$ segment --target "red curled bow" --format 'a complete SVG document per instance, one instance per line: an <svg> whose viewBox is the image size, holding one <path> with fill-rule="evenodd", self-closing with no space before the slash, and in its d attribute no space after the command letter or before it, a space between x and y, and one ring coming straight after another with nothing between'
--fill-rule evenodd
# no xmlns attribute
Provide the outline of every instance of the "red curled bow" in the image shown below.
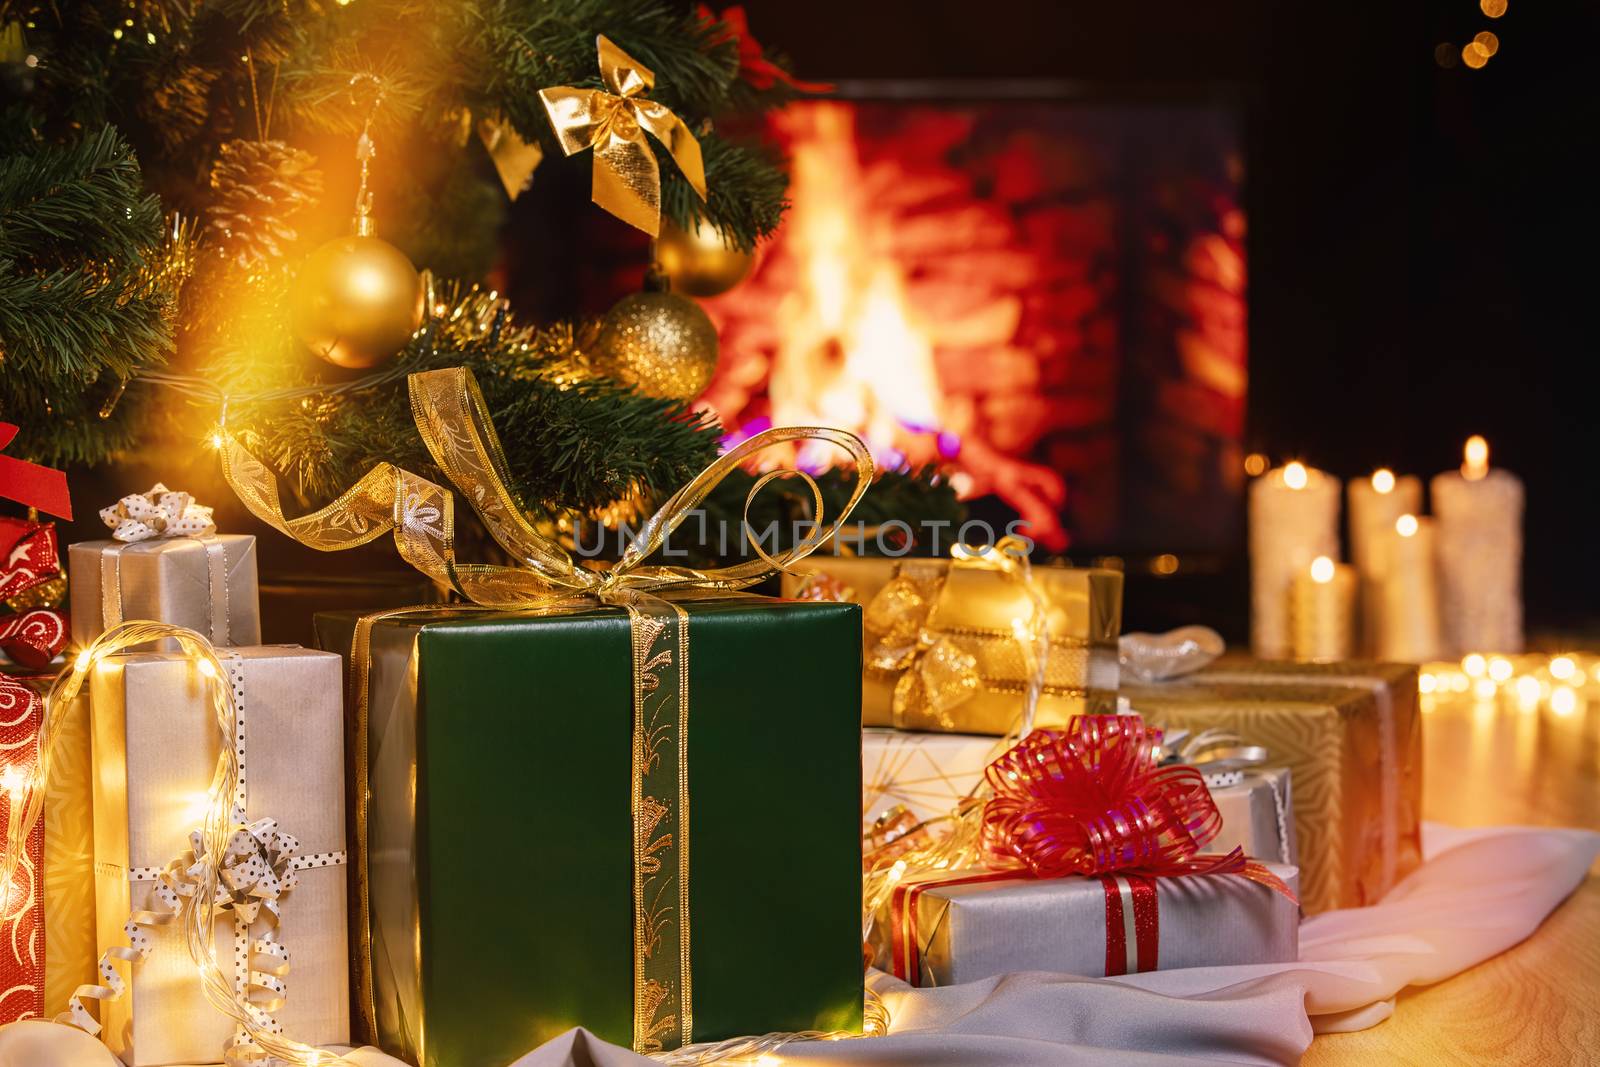
<svg viewBox="0 0 1600 1067"><path fill-rule="evenodd" d="M1190 766L1157 766L1156 751L1163 732L1146 726L1138 715L1076 716L1065 731L1036 730L990 765L985 774L996 795L985 804L980 835L986 864L996 870L1024 869L1037 878L1129 872L1155 877L1186 875L1242 874L1292 897L1288 887L1259 864L1248 863L1239 847L1226 855L1200 855L1200 850L1217 836L1223 821L1200 773Z"/></svg>

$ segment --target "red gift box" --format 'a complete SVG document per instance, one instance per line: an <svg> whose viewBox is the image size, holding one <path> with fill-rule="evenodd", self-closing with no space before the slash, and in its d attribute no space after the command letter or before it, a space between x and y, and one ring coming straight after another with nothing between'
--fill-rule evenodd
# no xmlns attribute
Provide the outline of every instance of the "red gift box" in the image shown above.
<svg viewBox="0 0 1600 1067"><path fill-rule="evenodd" d="M0 987L0 1024L43 1015L45 950L42 882L44 822L41 816L28 837L25 855L20 858L10 885L0 897ZM5 674L0 674L0 817L0 824L9 819L11 805L19 802L36 763L38 734L44 703L33 690Z"/></svg>

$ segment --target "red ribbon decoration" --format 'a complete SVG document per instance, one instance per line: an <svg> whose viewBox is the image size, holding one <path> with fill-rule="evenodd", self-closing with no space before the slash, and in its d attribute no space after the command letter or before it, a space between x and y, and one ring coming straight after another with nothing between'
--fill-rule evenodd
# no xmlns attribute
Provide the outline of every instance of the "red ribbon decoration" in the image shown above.
<svg viewBox="0 0 1600 1067"><path fill-rule="evenodd" d="M0 497L13 500L66 520L72 520L70 498L65 472L0 454ZM19 428L13 424L0 422L0 451L4 450L16 437Z"/></svg>
<svg viewBox="0 0 1600 1067"><path fill-rule="evenodd" d="M1099 878L1106 896L1106 976L1152 970L1158 966L1159 919L1156 880L1165 877L1236 874L1297 900L1287 885L1263 865L1246 859L1240 847L1225 855L1201 855L1200 850L1217 836L1223 822L1201 774L1194 767L1156 763L1162 730L1147 727L1138 715L1076 716L1065 731L1036 730L991 764L985 774L995 794L985 805L979 836L988 870L911 880L896 887L891 899L891 965L896 976L916 985L921 978L918 900L927 890L958 885L1079 875Z"/></svg>
<svg viewBox="0 0 1600 1067"><path fill-rule="evenodd" d="M780 81L795 91L811 93L827 93L835 89L832 84L798 80L785 69L767 58L762 47L750 33L746 14L742 6L730 6L723 11L720 17L704 4L697 7L697 15L706 23L721 25L708 42L714 46L730 40L736 41L740 65L738 75L755 89L761 91L770 90Z"/></svg>
<svg viewBox="0 0 1600 1067"><path fill-rule="evenodd" d="M12 597L60 576L61 566L56 527L50 523L40 523L0 516L0 601ZM68 637L67 617L54 609L38 608L0 618L0 649L17 663L32 669L43 668L64 648Z"/></svg>

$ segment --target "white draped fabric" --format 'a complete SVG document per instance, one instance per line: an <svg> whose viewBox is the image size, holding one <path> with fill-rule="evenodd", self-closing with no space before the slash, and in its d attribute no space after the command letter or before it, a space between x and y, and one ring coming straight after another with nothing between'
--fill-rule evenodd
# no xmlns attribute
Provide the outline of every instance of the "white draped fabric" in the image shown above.
<svg viewBox="0 0 1600 1067"><path fill-rule="evenodd" d="M876 971L870 979L891 1015L891 1034L868 1040L791 1043L781 1050L781 1062L819 1067L854 1065L861 1067L1066 1067L1111 1062L1136 1067L1188 1064L1294 1064L1317 1032L1361 1029L1387 1019L1399 990L1446 979L1522 941L1583 881L1600 852L1600 834L1588 831L1517 828L1462 830L1429 823L1424 828L1425 863L1376 906L1318 915L1302 923L1298 963L1176 970L1101 980L1028 972L940 989L914 989ZM84 1067L115 1062L98 1043L67 1027L25 1022L0 1029L0 1067ZM653 1062L575 1029L516 1060L512 1067L636 1067ZM354 1067L404 1067L400 1062L369 1048L348 1055Z"/></svg>

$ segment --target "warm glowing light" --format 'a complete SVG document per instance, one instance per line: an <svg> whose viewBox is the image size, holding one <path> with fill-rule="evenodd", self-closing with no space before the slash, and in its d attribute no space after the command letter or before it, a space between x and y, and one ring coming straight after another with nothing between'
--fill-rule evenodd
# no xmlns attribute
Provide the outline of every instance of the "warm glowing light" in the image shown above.
<svg viewBox="0 0 1600 1067"><path fill-rule="evenodd" d="M1396 532L1403 537L1413 537L1419 530L1419 521L1415 515L1406 514L1397 518L1395 526Z"/></svg>
<svg viewBox="0 0 1600 1067"><path fill-rule="evenodd" d="M1179 558L1172 554L1160 554L1152 561L1152 570L1158 575L1169 575L1177 572L1179 568Z"/></svg>
<svg viewBox="0 0 1600 1067"><path fill-rule="evenodd" d="M1470 677L1480 677L1485 674L1487 665L1484 656L1473 652L1464 657L1461 662L1462 670Z"/></svg>
<svg viewBox="0 0 1600 1067"><path fill-rule="evenodd" d="M1289 489L1300 490L1305 488L1308 482L1308 476L1306 467L1298 461L1294 461L1287 464L1283 471L1283 482Z"/></svg>
<svg viewBox="0 0 1600 1067"><path fill-rule="evenodd" d="M1518 678L1515 683L1515 690L1519 703L1525 706L1530 705L1536 705L1542 696L1542 688L1538 680L1531 676L1525 675Z"/></svg>
<svg viewBox="0 0 1600 1067"><path fill-rule="evenodd" d="M85 647L77 656L75 660L75 668L80 671L87 669L92 659L90 650Z"/></svg>
<svg viewBox="0 0 1600 1067"><path fill-rule="evenodd" d="M1426 694L1434 692L1438 686L1438 680L1435 675L1428 673L1424 673L1419 676L1418 682L1420 693Z"/></svg>
<svg viewBox="0 0 1600 1067"><path fill-rule="evenodd" d="M1464 448L1464 461L1461 471L1464 477L1470 480L1477 480L1484 477L1488 469L1489 447L1485 438L1480 435L1472 435L1466 442Z"/></svg>
<svg viewBox="0 0 1600 1067"><path fill-rule="evenodd" d="M1264 473L1268 467L1268 457L1261 453L1250 453L1244 459L1243 464L1245 472L1248 476L1255 477Z"/></svg>
<svg viewBox="0 0 1600 1067"><path fill-rule="evenodd" d="M196 665L200 674L207 678L213 678L216 674L216 669L210 661L204 658L196 660Z"/></svg>
<svg viewBox="0 0 1600 1067"><path fill-rule="evenodd" d="M1485 678L1480 678L1474 684L1474 690L1475 694L1479 699L1484 700L1492 699L1496 695L1498 688L1492 680Z"/></svg>
<svg viewBox="0 0 1600 1067"><path fill-rule="evenodd" d="M29 775L21 768L13 764L5 767L0 773L0 788L11 797L13 802L20 796L27 786Z"/></svg>
<svg viewBox="0 0 1600 1067"><path fill-rule="evenodd" d="M1386 468L1380 468L1371 475L1371 485L1378 494L1388 494L1395 488L1396 480L1394 473Z"/></svg>
<svg viewBox="0 0 1600 1067"><path fill-rule="evenodd" d="M779 1067L783 1061L779 1056L771 1053L763 1053L756 1059L755 1063L756 1067Z"/></svg>
<svg viewBox="0 0 1600 1067"><path fill-rule="evenodd" d="M1568 656L1559 656L1552 659L1549 664L1549 671L1552 677L1563 681L1572 677L1576 669L1576 663Z"/></svg>
<svg viewBox="0 0 1600 1067"><path fill-rule="evenodd" d="M223 443L223 438L220 431L214 431L209 438L209 443L212 448L220 450Z"/></svg>
<svg viewBox="0 0 1600 1067"><path fill-rule="evenodd" d="M1489 31L1482 31L1475 36L1474 42L1482 48L1488 56L1493 56L1498 52L1499 42L1497 35Z"/></svg>
<svg viewBox="0 0 1600 1067"><path fill-rule="evenodd" d="M1319 556L1311 564L1310 573L1313 580L1318 583L1327 583L1333 580L1335 572L1335 565L1331 558L1324 556Z"/></svg>
<svg viewBox="0 0 1600 1067"><path fill-rule="evenodd" d="M1507 659L1496 657L1488 662L1488 671L1489 677L1497 682L1503 682L1509 679L1514 672L1513 664Z"/></svg>
<svg viewBox="0 0 1600 1067"><path fill-rule="evenodd" d="M1478 43L1474 41L1467 44L1462 50L1462 62L1471 69L1480 69L1488 63L1489 53Z"/></svg>
<svg viewBox="0 0 1600 1067"><path fill-rule="evenodd" d="M1484 15L1490 18L1498 18L1504 15L1508 5L1507 0L1480 0L1480 9Z"/></svg>
<svg viewBox="0 0 1600 1067"><path fill-rule="evenodd" d="M1550 708L1557 716L1566 717L1572 715L1577 709L1577 693L1572 688L1565 686L1558 686L1552 692L1550 698Z"/></svg>

